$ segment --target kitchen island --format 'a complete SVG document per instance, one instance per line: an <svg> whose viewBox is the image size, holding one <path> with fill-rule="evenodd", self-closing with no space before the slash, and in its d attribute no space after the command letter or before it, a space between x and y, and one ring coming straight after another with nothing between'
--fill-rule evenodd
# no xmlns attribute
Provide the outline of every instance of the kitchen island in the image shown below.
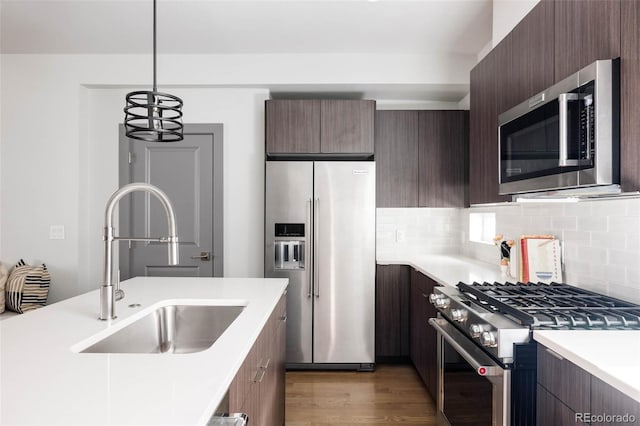
<svg viewBox="0 0 640 426"><path fill-rule="evenodd" d="M118 425L123 424L205 424L223 399L229 387L288 285L287 279L138 277L121 283L126 297L117 304L117 319L109 321L99 321L99 294L97 290L0 322L0 424L66 424ZM212 346L204 351L186 354L120 354L78 353L84 348L152 311L159 306L168 304L200 304L246 306L240 314Z"/></svg>

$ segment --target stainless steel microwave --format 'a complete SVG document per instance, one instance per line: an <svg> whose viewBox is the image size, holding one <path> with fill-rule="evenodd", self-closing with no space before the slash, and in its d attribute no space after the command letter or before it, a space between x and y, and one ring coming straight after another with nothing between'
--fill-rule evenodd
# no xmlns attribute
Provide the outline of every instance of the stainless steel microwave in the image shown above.
<svg viewBox="0 0 640 426"><path fill-rule="evenodd" d="M498 137L499 143L499 194L513 194L619 184L619 59L596 61L537 95L499 115Z"/></svg>

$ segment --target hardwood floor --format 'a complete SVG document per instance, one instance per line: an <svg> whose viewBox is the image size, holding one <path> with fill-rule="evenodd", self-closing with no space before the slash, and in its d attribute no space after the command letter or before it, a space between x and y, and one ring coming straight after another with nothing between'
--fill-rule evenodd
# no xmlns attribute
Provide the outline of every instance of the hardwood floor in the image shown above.
<svg viewBox="0 0 640 426"><path fill-rule="evenodd" d="M290 371L286 373L286 426L409 425L436 425L436 407L412 365L377 365L376 372L364 372Z"/></svg>

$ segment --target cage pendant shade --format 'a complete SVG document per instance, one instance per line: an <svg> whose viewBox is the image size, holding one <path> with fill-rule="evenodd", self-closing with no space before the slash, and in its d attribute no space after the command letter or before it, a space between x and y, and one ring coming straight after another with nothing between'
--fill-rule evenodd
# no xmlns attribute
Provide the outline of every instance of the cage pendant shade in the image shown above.
<svg viewBox="0 0 640 426"><path fill-rule="evenodd" d="M177 142L183 140L182 106L183 102L179 97L157 91L156 74L156 0L153 0L153 91L133 91L126 95L125 117L124 124L127 137L138 140L149 142Z"/></svg>

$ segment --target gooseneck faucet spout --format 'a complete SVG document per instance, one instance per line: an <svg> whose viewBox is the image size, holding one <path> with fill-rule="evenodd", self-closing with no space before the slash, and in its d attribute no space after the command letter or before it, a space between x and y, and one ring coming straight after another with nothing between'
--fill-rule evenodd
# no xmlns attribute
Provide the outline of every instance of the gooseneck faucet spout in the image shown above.
<svg viewBox="0 0 640 426"><path fill-rule="evenodd" d="M177 265L179 261L178 239L174 209L171 202L165 193L157 187L147 183L132 183L124 186L113 193L108 201L105 209L104 246L105 251L103 283L101 287L100 296L101 301L100 320L116 319L115 302L125 296L123 291L118 289L118 294L114 294L119 284L119 277L115 282L113 278L114 260L114 241L118 240L135 241L152 241L168 243L168 265ZM137 191L142 191L154 195L161 203L166 213L168 225L168 236L164 238L128 237L116 236L113 224L117 204L125 195Z"/></svg>

